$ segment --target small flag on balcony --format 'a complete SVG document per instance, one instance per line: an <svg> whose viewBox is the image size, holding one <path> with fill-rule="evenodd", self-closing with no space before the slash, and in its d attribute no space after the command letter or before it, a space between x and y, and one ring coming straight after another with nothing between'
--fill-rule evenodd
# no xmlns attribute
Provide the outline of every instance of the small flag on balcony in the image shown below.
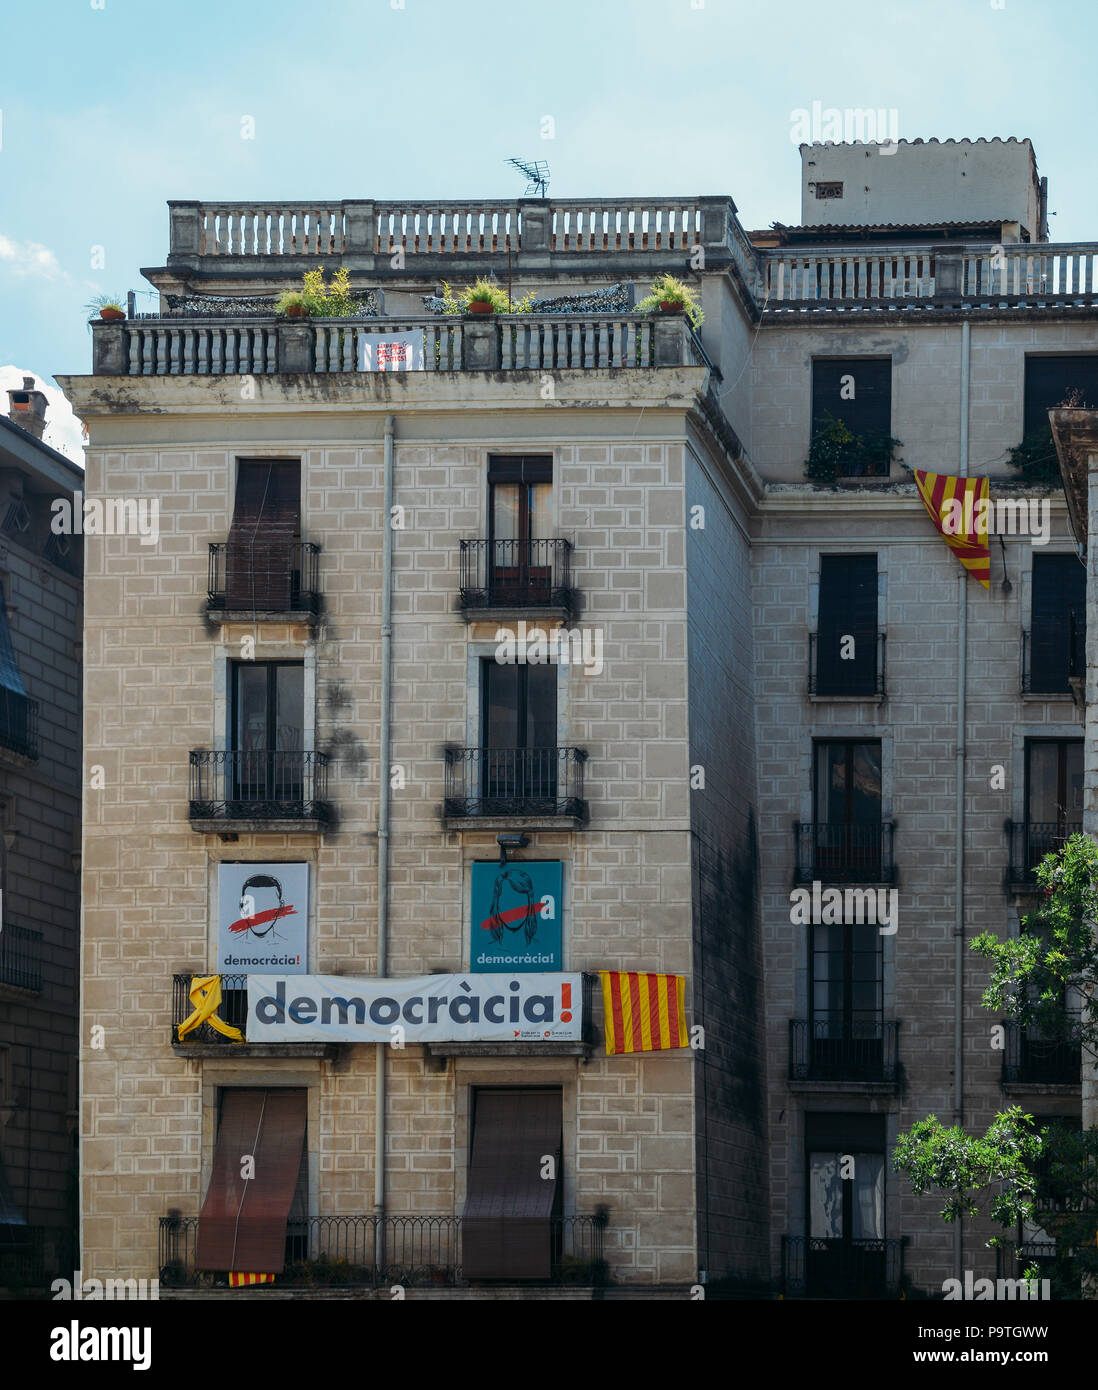
<svg viewBox="0 0 1098 1390"><path fill-rule="evenodd" d="M990 589L990 550L988 545L989 483L988 478L963 478L914 470L915 481L923 502L934 524L967 571L986 588Z"/></svg>
<svg viewBox="0 0 1098 1390"><path fill-rule="evenodd" d="M231 1288L243 1287L260 1284L273 1283L275 1278L274 1273L259 1273L229 1272L229 1284Z"/></svg>
<svg viewBox="0 0 1098 1390"><path fill-rule="evenodd" d="M606 1049L607 1055L688 1047L688 1040L685 1019L685 976L640 972L604 972L600 974L602 984Z"/></svg>
<svg viewBox="0 0 1098 1390"><path fill-rule="evenodd" d="M221 987L220 974L206 977L192 977L188 999L195 1009L177 1028L178 1037L181 1042L187 1034L206 1022L217 1031L234 1042L242 1043L246 1040L240 1030L226 1023L216 1015L221 1003Z"/></svg>

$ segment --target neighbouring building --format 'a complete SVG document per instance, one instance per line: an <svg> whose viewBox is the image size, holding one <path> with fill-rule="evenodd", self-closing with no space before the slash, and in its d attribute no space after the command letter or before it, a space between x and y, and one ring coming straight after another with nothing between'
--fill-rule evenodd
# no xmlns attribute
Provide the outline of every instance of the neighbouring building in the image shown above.
<svg viewBox="0 0 1098 1390"><path fill-rule="evenodd" d="M0 1288L18 1293L41 1285L51 1274L67 1275L77 1252L77 1058L81 786L82 544L80 537L53 533L54 502L80 496L83 471L42 440L48 399L29 376L20 388L7 391L9 415L0 419Z"/></svg>
<svg viewBox="0 0 1098 1390"><path fill-rule="evenodd" d="M1046 243L1031 145L1013 140L802 149L802 165L845 158L890 165L881 205L859 202L856 222L745 232L730 198L299 205L171 203L168 264L144 272L162 296L161 316L93 325L93 374L61 383L89 430L88 490L125 533L88 545L86 761L105 770L85 817L81 1263L94 1276L297 1275L334 1257L402 1280L560 1283L851 1296L939 1295L945 1278L995 1272L980 1222L953 1234L887 1163L898 1132L931 1112L978 1128L1016 1097L1041 1114L1079 1115L1079 1050L995 1028L979 1001L987 972L965 943L982 930L1017 931L1038 858L1081 820L1083 589L1049 435L1048 408L1098 385L1093 249ZM1016 524L992 543L990 588L970 580L928 518L908 470L988 476ZM417 1039L434 974L464 1007L493 962L523 1000L542 977L553 1027L501 1036ZM276 318L273 298L316 266L350 271L355 312L340 318ZM528 313L446 315L438 295L487 273L534 300ZM684 976L687 1035L677 1033L674 990L643 1006L644 977L604 1007L598 971ZM663 271L695 284L705 320L634 308ZM661 1027L675 1048L608 1053L639 1012L638 1047ZM927 199L893 227L905 167ZM951 191L961 157L980 195L971 205ZM347 1041L366 1009L387 1042ZM248 1001L248 975L280 980L282 993ZM825 888L848 894L838 920L817 910ZM232 1216L243 1200L254 1221L243 1246ZM1020 482L1007 457L1023 443L1028 471Z"/></svg>

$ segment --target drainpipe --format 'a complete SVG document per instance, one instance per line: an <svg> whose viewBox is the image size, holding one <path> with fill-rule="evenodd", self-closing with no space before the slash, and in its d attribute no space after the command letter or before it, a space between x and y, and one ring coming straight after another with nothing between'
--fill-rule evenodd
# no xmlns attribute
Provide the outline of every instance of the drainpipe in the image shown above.
<svg viewBox="0 0 1098 1390"><path fill-rule="evenodd" d="M380 741L379 754L377 978L386 977L388 950L388 878L389 860L391 660L391 639L393 532L392 524L394 416L385 417L384 443L383 569L382 576ZM374 1212L377 1222L375 1236L375 1258L378 1268L384 1268L385 1246L386 1073L386 1043L378 1043L376 1049L375 1080L375 1179Z"/></svg>
<svg viewBox="0 0 1098 1390"><path fill-rule="evenodd" d="M959 566L958 600L957 721L955 835L954 1003L954 1125L964 1126L963 1028L964 985L965 787L966 687L967 665L967 571ZM969 456L970 346L970 322L962 323L961 350L959 475L964 478L968 477ZM953 1256L955 1278L963 1279L963 1226L960 1217L954 1224Z"/></svg>

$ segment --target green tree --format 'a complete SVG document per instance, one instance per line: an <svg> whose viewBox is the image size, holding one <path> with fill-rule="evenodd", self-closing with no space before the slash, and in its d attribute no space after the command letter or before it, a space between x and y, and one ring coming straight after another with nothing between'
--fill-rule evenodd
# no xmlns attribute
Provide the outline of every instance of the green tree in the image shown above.
<svg viewBox="0 0 1098 1390"><path fill-rule="evenodd" d="M934 1115L918 1122L900 1137L892 1157L917 1194L940 1193L945 1199L941 1214L947 1223L983 1212L1006 1231L1024 1220L1037 1224L1056 1249L1040 1276L1050 1277L1056 1297L1094 1297L1098 1260L1095 1225L1098 1218L1098 1129L1089 1126L1080 1132L1058 1122L1041 1130L1018 1106L999 1113L982 1137L942 1124ZM1094 922L1098 919L1098 846L1088 835L1076 834L1043 860L1035 872L1042 894L1038 909L1024 917L1020 937L1004 940L986 932L971 942L971 950L991 961L991 977L983 995L983 1005L1042 1035L1080 1041L1085 1066L1094 1067L1098 1040L1098 1009L1095 1004L1098 964ZM1005 1235L988 1242L994 1247L1011 1248L1015 1242ZM1081 1002L1077 1012L1068 1005L1072 994ZM1039 1277L1036 1266L1025 1269L1026 1278Z"/></svg>

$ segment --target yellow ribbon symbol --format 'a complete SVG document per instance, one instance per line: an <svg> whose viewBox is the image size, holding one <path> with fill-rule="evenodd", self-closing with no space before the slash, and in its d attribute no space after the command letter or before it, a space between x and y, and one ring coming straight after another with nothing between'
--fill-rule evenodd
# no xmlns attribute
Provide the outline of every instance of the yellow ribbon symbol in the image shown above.
<svg viewBox="0 0 1098 1390"><path fill-rule="evenodd" d="M216 1031L234 1042L245 1043L244 1035L239 1029L227 1024L216 1015L222 998L220 976L192 977L189 993L189 1000L195 1011L177 1027L179 1041L183 1040L186 1034L207 1021Z"/></svg>

